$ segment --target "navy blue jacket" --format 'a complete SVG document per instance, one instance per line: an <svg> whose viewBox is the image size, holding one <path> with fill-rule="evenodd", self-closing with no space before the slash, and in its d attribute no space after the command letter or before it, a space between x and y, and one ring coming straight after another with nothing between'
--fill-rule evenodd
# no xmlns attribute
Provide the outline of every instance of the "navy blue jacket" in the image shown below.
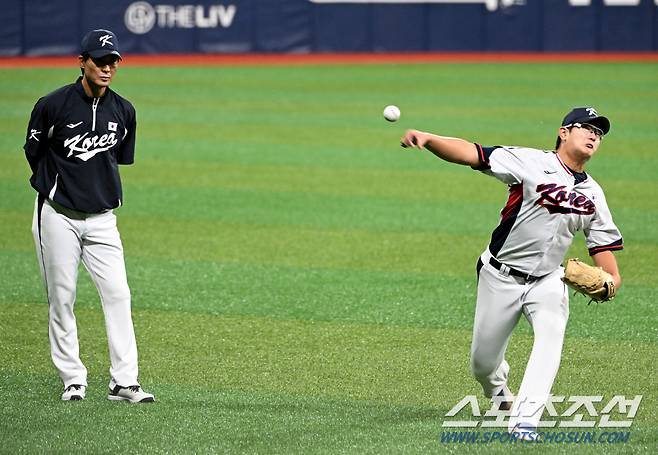
<svg viewBox="0 0 658 455"><path fill-rule="evenodd" d="M68 208L89 213L97 213L122 206L122 189L118 164L133 164L136 127L136 113L131 103L117 94L108 87L101 98L91 98L85 94L80 77L75 83L67 85L39 99L32 112L26 135L25 154L32 171L31 184L40 195Z"/></svg>

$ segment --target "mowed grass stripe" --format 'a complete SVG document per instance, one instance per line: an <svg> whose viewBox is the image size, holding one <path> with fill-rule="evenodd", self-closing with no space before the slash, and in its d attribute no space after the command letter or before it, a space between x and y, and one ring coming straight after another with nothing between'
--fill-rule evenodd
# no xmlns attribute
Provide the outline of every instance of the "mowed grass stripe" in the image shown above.
<svg viewBox="0 0 658 455"><path fill-rule="evenodd" d="M321 229L300 227L256 225L204 220L182 220L166 218L132 216L121 218L119 222L127 257L175 259L318 268L426 273L457 277L472 276L476 259L489 242L489 235L462 235L439 232L385 232L363 229ZM655 286L658 279L650 268L651 258L658 256L658 245L630 244L617 256L628 284ZM31 216L25 214L0 214L0 221L15 234L0 239L0 248L10 251L33 251L34 246L29 229ZM569 252L570 256L585 256L587 251L583 241L579 238Z"/></svg>
<svg viewBox="0 0 658 455"><path fill-rule="evenodd" d="M380 196L318 194L304 191L282 192L261 190L196 187L173 188L136 185L125 189L126 206L116 211L120 223L134 216L164 219L216 221L297 228L336 229L342 230L363 229L384 232L388 231L403 232L421 231L488 236L495 227L503 201L488 203L475 200L464 202L457 200L411 200ZM0 190L19 196L11 199L0 200L0 210L6 214L32 213L35 194L23 188L23 183L0 183ZM502 200L506 197L505 193L499 193Z"/></svg>
<svg viewBox="0 0 658 455"><path fill-rule="evenodd" d="M449 165L436 159L435 166L423 171L364 169L335 169L319 166L249 165L218 163L163 161L146 160L138 165L123 168L122 172L127 185L178 188L189 188L248 189L252 191L275 192L298 192L336 196L367 196L405 200L450 201L460 201L466 204L470 201L504 203L506 199L506 186L497 180L479 172ZM655 178L638 180L631 176L617 175L605 179L605 189L612 207L639 208L658 211L658 201L641 198L629 200L620 196L629 192L633 194L658 194L658 183ZM405 153L428 153L418 151Z"/></svg>
<svg viewBox="0 0 658 455"><path fill-rule="evenodd" d="M477 257L486 241L485 237L452 235L440 233L382 232L356 229L348 230L275 227L196 221L163 220L134 217L121 223L132 233L132 240L126 240L126 246L142 256L245 262L294 266L421 272L438 272L448 275L461 275L464 269L473 269L473 258ZM166 232L156 230L164 221L168 227Z"/></svg>
<svg viewBox="0 0 658 455"><path fill-rule="evenodd" d="M404 200L416 199L434 201L472 201L504 203L506 190L501 183L478 172L446 164L435 158L422 156L428 152L412 151L401 151L395 163L397 169L377 168L378 158L372 155L373 168L354 167L334 168L321 157L312 164L292 165L288 164L225 162L218 156L215 162L199 161L192 156L183 161L141 158L135 165L121 167L125 188L151 186L175 189L186 188L247 189L251 191L284 192L300 192L327 195L389 197ZM658 209L655 199L639 197L628 198L626 194L641 195L658 193L658 185L645 159L622 160L615 157L600 156L591 166L591 173L603 186L612 209L630 208L654 211ZM29 169L21 152L14 155L0 156L0 178L7 183L13 181L29 188ZM419 164L423 169L408 169L403 165L410 162Z"/></svg>
<svg viewBox="0 0 658 455"><path fill-rule="evenodd" d="M124 245L128 255L143 257L177 258L182 259L298 266L422 272L434 272L440 270L449 275L460 275L460 270L473 269L474 259L479 255L482 245L486 245L486 238L426 233L382 233L364 230L340 230L260 226L196 220L176 220L152 217L131 217L120 220ZM14 216L2 215L0 219L28 232L24 215ZM15 251L17 247L12 238L0 242L0 248ZM19 250L30 250L29 236L22 235L24 245L18 246Z"/></svg>
<svg viewBox="0 0 658 455"><path fill-rule="evenodd" d="M168 189L172 191L185 190L204 192L204 190L247 190L251 192L274 193L297 193L334 196L379 198L390 203L392 207L403 205L405 201L450 202L461 202L467 205L471 202L504 205L506 198L506 187L493 178L442 163L436 162L436 167L425 171L362 169L332 169L319 166L250 165L223 163L207 163L188 160L183 162L155 160L145 160L137 165L122 167L122 174L127 193L132 188L138 191L145 187ZM609 204L613 210L633 209L651 213L658 219L658 201L654 198L635 197L628 199L627 194L641 195L658 193L658 182L654 179L637 179L634 172L625 179L623 175L609 176L600 180L605 190ZM0 165L5 164L3 185L8 185L13 181L29 190L27 164L18 164L19 158L0 158ZM254 200L251 204L257 207L260 201ZM189 194L190 203L194 203L194 196Z"/></svg>
<svg viewBox="0 0 658 455"><path fill-rule="evenodd" d="M316 396L334 397L404 404L436 404L438 384L445 383L456 371L466 376L469 332L461 331L452 332L435 329L390 327L383 325L357 325L348 323L281 320L266 318L216 316L134 309L133 318L140 348L141 378L146 383L155 378L160 382L223 389L266 391ZM13 319L20 315L17 322L2 328L17 342L0 348L5 360L3 370L36 373L52 373L52 366L48 360L47 338L34 337L34 327L47 327L47 310L31 305L3 305L4 316ZM93 376L105 376L107 369L106 341L103 332L103 315L98 308L80 308L77 312L82 358ZM455 367L449 371L441 368L438 356L449 355Z"/></svg>
<svg viewBox="0 0 658 455"><path fill-rule="evenodd" d="M229 222L248 222L256 224L285 225L316 228L345 229L353 228L386 231L415 231L455 233L487 236L495 228L506 194L499 184L490 189L486 186L470 186L473 190L489 195L490 203L473 196L464 200L457 197L461 191L447 190L444 194L439 190L425 192L417 198L410 199L396 191L390 196L364 195L334 195L315 192L255 189L251 189L245 184L243 188L227 189L220 187L173 187L144 186L140 183L125 188L128 204L117 212L121 220L133 214L182 219L219 220ZM620 192L609 192L609 202L627 245L657 244L658 240L647 227L658 223L658 210L647 207L646 198L633 198L638 207L627 204ZM0 181L0 190L13 196L0 200L0 208L5 212L28 212L32 210L34 195L25 182Z"/></svg>
<svg viewBox="0 0 658 455"><path fill-rule="evenodd" d="M51 400L50 389L56 381L42 375L12 375L8 385L12 387L7 397L11 398L0 413L7 418L0 421L0 428L15 437L8 440L5 448L14 452L87 452L93 447L95 453L178 453L197 452L200 446L207 453L356 453L361 454L402 453L438 453L455 452L473 454L504 454L510 452L510 443L472 444L441 444L440 439L443 429L440 424L445 420L445 409L432 406L405 406L350 400L211 389L186 385L162 384L158 389L160 396L170 397L153 405L138 407L106 401L104 390L107 381L92 379L86 402L64 403ZM654 443L655 428L636 422L631 429L631 444L582 444L576 445L544 442L541 446L513 445L516 450L530 450L534 453L645 453ZM27 384L36 399L31 402L21 401L20 388ZM117 432L117 422L132 430ZM52 431L57 431L59 437L52 438ZM489 409L483 400L480 408ZM162 446L154 447L153 441L158 441ZM89 421L99 422L89 426Z"/></svg>
<svg viewBox="0 0 658 455"><path fill-rule="evenodd" d="M145 383L157 378L158 382L198 386L211 389L229 389L378 402L397 405L449 407L467 394L480 394L480 387L470 376L468 361L471 331L351 323L284 320L266 318L214 316L151 310L134 310L134 321L140 347L141 377ZM657 384L655 378L644 377L658 354L658 348L653 343L594 340L566 337L563 364L553 393L586 393L596 390L598 394L645 394L646 412L637 419L648 423L656 418L656 410L651 408L656 399L651 393ZM34 328L46 325L47 312L30 305L3 305L4 314L17 320L3 329L17 341L11 348L3 345L4 370L37 373L51 372L46 339L33 336ZM103 333L103 317L100 309L82 308L78 312L82 357L94 377L105 377L108 360ZM530 336L517 334L513 339L507 354L512 368L511 387L518 387L532 340ZM624 375L608 375L605 381L592 385L592 377L604 377L606 371L624 371ZM585 377L580 370L585 362L589 373Z"/></svg>
<svg viewBox="0 0 658 455"><path fill-rule="evenodd" d="M248 165L217 163L212 164L192 161L183 164L173 161L161 161L147 160L140 166L126 167L124 172L127 183L139 186L155 186L177 188L193 188L246 189L265 192L296 192L335 196L373 196L387 198L440 201L451 200L467 201L475 198L486 201L500 201L506 193L505 186L499 184L498 198L490 194L495 186L495 181L475 171L464 171L460 168L449 168L439 165L435 169L422 171L387 170L350 168L336 169L323 167L320 161L317 166Z"/></svg>
<svg viewBox="0 0 658 455"><path fill-rule="evenodd" d="M63 403L55 400L53 390L59 390L59 385L52 375L17 374L0 370L0 375L9 377L6 405L0 411L0 430L13 436L5 442L5 450L14 452L85 453L93 448L94 453L198 453L202 448L204 453L335 453L338 446L342 453L377 453L400 452L432 453L437 450L437 439L443 412L434 407L389 405L356 400L340 400L321 397L249 392L192 386L188 384L157 384L157 404L138 407L106 401L106 380L91 378L86 401L75 403ZM25 402L18 391L27 387L32 391L33 401ZM118 431L117 427L131 430ZM57 431L57 439L51 436Z"/></svg>
<svg viewBox="0 0 658 455"><path fill-rule="evenodd" d="M128 258L128 269L134 308L215 315L265 317L312 321L334 321L364 324L378 324L471 330L475 301L475 277L471 274L460 278L431 274L273 266L197 261ZM568 336L581 338L658 341L658 327L655 323L652 295L657 291L655 287L626 284L614 302L588 306L584 296L572 296ZM34 256L31 252L13 253L4 252L0 259L14 265L6 274L6 280L0 283L0 304L25 303L41 306L45 305L45 296ZM86 272L81 269L75 308L98 308L98 295ZM531 332L528 324L522 320L515 331L527 334Z"/></svg>

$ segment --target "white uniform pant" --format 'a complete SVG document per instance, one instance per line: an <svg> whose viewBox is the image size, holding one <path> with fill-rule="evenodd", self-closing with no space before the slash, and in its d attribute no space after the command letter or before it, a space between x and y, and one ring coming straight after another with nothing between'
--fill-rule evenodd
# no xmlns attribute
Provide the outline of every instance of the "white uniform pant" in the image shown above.
<svg viewBox="0 0 658 455"><path fill-rule="evenodd" d="M78 270L81 259L99 293L104 313L111 365L110 372L111 378L110 385L117 384L125 387L138 384L138 362L136 342L131 315L131 298L127 280L122 245L116 222L116 217L111 211L99 214L86 215L37 198L32 228L39 262L49 304L49 336L52 360L66 388L73 384L87 385L87 370L80 359L76 320L73 310L75 300Z"/></svg>
<svg viewBox="0 0 658 455"><path fill-rule="evenodd" d="M569 313L567 288L561 280L563 273L562 267L539 280L527 282L523 279L504 274L489 264L490 253L486 251L481 258L484 264L479 273L478 292L471 350L471 369L476 379L480 382L487 397L496 396L507 383L509 368L505 354L509 339L522 313L531 325L534 333L533 346L519 390L510 413L509 427L511 431L518 423L526 423L532 426L538 425L559 367L564 336Z"/></svg>

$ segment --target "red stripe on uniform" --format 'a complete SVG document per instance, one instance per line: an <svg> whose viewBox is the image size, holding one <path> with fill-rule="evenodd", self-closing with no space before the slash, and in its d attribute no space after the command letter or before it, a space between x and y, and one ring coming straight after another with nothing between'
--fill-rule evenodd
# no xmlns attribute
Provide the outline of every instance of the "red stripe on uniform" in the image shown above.
<svg viewBox="0 0 658 455"><path fill-rule="evenodd" d="M591 256L598 253L605 251L616 251L621 250L623 249L623 245L607 245L609 246L604 246L596 247L589 249L589 255Z"/></svg>
<svg viewBox="0 0 658 455"><path fill-rule="evenodd" d="M505 206L501 212L501 222L506 220L514 211L522 203L523 193L523 188L522 184L515 184L510 187L508 200Z"/></svg>
<svg viewBox="0 0 658 455"><path fill-rule="evenodd" d="M484 153L483 149L481 145L476 143L477 144L475 144L478 150L479 158L481 162L481 163L486 164L488 165L488 161Z"/></svg>

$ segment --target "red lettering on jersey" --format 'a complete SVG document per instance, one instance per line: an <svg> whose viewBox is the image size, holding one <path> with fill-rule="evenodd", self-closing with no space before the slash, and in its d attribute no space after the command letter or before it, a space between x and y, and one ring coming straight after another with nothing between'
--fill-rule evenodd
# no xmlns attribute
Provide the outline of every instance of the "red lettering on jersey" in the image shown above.
<svg viewBox="0 0 658 455"><path fill-rule="evenodd" d="M553 214L557 213L562 214L593 215L596 210L595 204L586 197L575 192L571 192L567 193L565 185L559 185L555 183L550 183L546 184L541 184L537 185L536 190L541 196L534 203L547 209L549 213Z"/></svg>

